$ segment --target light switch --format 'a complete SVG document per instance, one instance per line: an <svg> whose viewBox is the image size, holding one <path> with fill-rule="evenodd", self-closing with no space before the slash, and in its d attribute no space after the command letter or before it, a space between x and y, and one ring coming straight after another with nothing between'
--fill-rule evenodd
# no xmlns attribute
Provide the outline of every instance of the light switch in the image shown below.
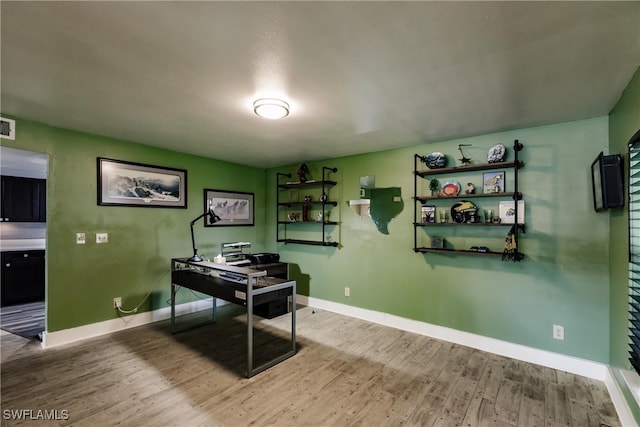
<svg viewBox="0 0 640 427"><path fill-rule="evenodd" d="M86 242L86 238L85 233L76 233L76 243L79 244L85 244Z"/></svg>
<svg viewBox="0 0 640 427"><path fill-rule="evenodd" d="M100 244L101 243L107 243L108 241L108 233L96 233L96 243Z"/></svg>

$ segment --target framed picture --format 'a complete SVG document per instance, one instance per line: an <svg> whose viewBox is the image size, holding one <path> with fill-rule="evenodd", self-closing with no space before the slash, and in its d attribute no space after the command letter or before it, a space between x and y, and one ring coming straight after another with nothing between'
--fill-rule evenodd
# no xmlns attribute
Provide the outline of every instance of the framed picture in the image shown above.
<svg viewBox="0 0 640 427"><path fill-rule="evenodd" d="M205 227L232 226L254 226L254 193L229 191L213 189L204 189L204 210L211 208L220 219L218 222L210 223L208 216L205 216Z"/></svg>
<svg viewBox="0 0 640 427"><path fill-rule="evenodd" d="M421 209L421 215L422 223L435 223L436 209L436 207L432 205L424 205Z"/></svg>
<svg viewBox="0 0 640 427"><path fill-rule="evenodd" d="M505 192L505 171L498 171L496 172L487 172L483 174L483 193L501 193Z"/></svg>
<svg viewBox="0 0 640 427"><path fill-rule="evenodd" d="M157 207L180 208L187 208L187 171L182 169L169 168L97 157L97 205L112 206Z"/></svg>
<svg viewBox="0 0 640 427"><path fill-rule="evenodd" d="M515 224L515 206L514 201L499 201L499 214L500 222L506 224ZM525 204L523 200L518 200L518 224L524 224L525 220Z"/></svg>

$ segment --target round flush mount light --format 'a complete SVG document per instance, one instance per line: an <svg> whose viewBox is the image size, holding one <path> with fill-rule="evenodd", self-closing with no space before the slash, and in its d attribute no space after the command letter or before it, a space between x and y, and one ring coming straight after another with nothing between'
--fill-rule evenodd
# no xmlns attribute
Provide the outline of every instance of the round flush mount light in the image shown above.
<svg viewBox="0 0 640 427"><path fill-rule="evenodd" d="M283 100L272 98L262 98L257 100L253 102L254 111L258 116L269 119L280 119L288 116L289 112L289 104Z"/></svg>

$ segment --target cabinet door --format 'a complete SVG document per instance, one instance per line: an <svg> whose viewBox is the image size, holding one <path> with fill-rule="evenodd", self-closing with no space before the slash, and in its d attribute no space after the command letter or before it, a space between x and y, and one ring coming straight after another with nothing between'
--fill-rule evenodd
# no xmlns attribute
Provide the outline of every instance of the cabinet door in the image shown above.
<svg viewBox="0 0 640 427"><path fill-rule="evenodd" d="M0 216L4 221L17 222L46 222L46 180L39 179L7 176L2 176L1 184L2 186L2 206Z"/></svg>
<svg viewBox="0 0 640 427"><path fill-rule="evenodd" d="M44 300L45 294L45 264L44 251L27 251L23 252L8 252L2 253L2 306L6 306L11 305Z"/></svg>

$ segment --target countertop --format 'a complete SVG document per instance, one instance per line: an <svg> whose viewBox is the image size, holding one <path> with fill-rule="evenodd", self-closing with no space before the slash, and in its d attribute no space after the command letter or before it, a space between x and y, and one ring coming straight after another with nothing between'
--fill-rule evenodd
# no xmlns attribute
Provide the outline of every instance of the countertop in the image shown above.
<svg viewBox="0 0 640 427"><path fill-rule="evenodd" d="M0 240L0 250L4 252L9 251L39 250L44 250L46 243L46 239L7 239L5 240Z"/></svg>

